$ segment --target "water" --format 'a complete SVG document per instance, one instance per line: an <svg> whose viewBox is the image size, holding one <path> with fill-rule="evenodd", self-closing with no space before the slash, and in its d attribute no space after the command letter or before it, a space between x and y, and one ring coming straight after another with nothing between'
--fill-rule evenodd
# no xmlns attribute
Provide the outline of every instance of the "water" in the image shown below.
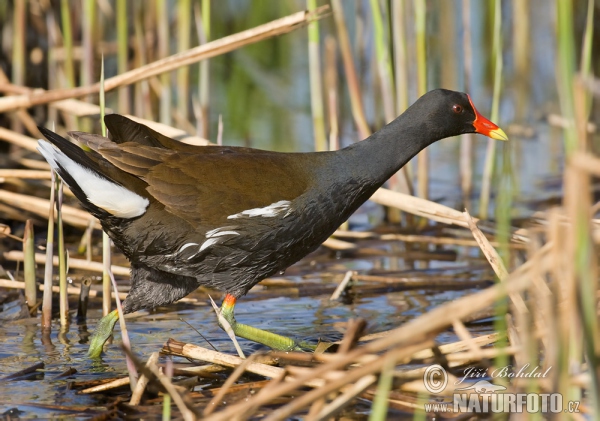
<svg viewBox="0 0 600 421"><path fill-rule="evenodd" d="M116 328L114 340L98 363L86 358L89 336L101 314L98 308L89 311L87 324L72 323L64 332L56 322L48 339L42 336L38 318L14 321L0 325L0 378L42 361L46 364L42 372L28 379L0 383L0 414L15 408L21 411L20 416L27 418L58 416L67 416L65 412L29 405L64 405L73 408L101 408L112 399L103 394L79 395L72 389L70 383L128 375L124 357L118 345L121 340L119 327ZM315 343L319 340L332 341L342 339L344 322L352 318L362 318L368 321L368 334L391 329L442 303L473 291L473 289L447 291L435 289L406 290L390 287L390 292L370 295L359 288L350 293L351 297L340 301L329 301L329 294L311 294L311 285L333 285L329 282L314 275L304 281L300 276L286 276L306 295L280 296L276 287L266 295L263 287L258 286L236 305L236 317L238 321ZM196 304L178 304L152 312L142 311L126 316L127 326L134 352L144 361L153 352L159 351L168 338L205 347L210 347L196 332L180 319L184 319L203 334L219 351L235 354L235 349L227 335L218 327L213 309L204 298ZM364 269L371 267L385 268L392 264L402 268L406 262L402 259L387 257L367 260L351 260L327 259L321 263L322 268L347 268L357 264ZM441 268L421 271L419 276L429 276L433 279L440 274L457 274L457 279L469 279L474 276L464 270L470 258L465 251L456 262L431 262L431 266ZM238 342L247 353L267 349L263 346L242 339ZM69 368L75 368L77 373L62 379L55 378ZM305 260L290 268L291 272L310 263ZM484 271L475 277L489 278L489 272ZM445 341L457 340L453 335L446 335Z"/></svg>

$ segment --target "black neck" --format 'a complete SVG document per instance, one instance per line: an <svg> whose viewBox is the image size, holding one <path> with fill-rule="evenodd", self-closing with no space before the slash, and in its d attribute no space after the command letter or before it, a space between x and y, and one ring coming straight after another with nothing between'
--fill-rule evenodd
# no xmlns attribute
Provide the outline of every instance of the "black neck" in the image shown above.
<svg viewBox="0 0 600 421"><path fill-rule="evenodd" d="M422 150L429 145L445 136L434 126L423 123L423 111L413 105L406 112L366 139L346 148L349 158L361 172L369 184L380 186Z"/></svg>

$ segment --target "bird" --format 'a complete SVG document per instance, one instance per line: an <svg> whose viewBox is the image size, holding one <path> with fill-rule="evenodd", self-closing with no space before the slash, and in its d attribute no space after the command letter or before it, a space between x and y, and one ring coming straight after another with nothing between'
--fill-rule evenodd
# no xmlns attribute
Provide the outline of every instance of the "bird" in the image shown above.
<svg viewBox="0 0 600 421"><path fill-rule="evenodd" d="M237 322L234 313L235 303L260 281L287 268L316 249L393 175L423 149L441 139L468 133L478 133L497 140L509 140L504 131L479 113L468 94L438 88L424 94L401 115L367 138L337 151L301 153L283 153L243 147L189 145L168 137L116 113L104 117L110 137L81 132L69 133L82 147L45 128L39 127L47 140L39 139L38 150L72 191L83 207L100 221L103 229L131 263L131 288L122 305L124 314L171 304L202 286L224 291L225 295L220 311L236 335L278 350L304 350L303 344L289 337ZM100 356L119 316L115 310L100 320L91 341L88 356L95 358Z"/></svg>

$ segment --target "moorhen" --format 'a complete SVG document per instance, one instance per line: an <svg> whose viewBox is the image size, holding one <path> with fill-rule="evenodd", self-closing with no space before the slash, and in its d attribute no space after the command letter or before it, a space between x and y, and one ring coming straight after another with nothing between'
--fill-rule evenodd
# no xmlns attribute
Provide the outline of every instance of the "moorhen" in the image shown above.
<svg viewBox="0 0 600 421"><path fill-rule="evenodd" d="M437 140L465 133L479 133L498 140L508 140L500 128L478 113L468 94L438 89L425 94L396 119L368 138L338 151L311 153L280 153L240 147L188 145L169 138L115 113L104 118L111 137L72 131L69 135L92 150L85 150L47 129L39 128L52 144L40 139L38 149L87 210L101 221L103 228L131 263L131 289L123 304L124 313L173 303L203 285L227 293L220 310L238 336L281 350L299 349L301 345L290 338L235 322L234 303L260 281L285 269L319 247L336 229L388 179L420 151ZM100 321L90 345L90 356L98 357L118 318L114 310Z"/></svg>

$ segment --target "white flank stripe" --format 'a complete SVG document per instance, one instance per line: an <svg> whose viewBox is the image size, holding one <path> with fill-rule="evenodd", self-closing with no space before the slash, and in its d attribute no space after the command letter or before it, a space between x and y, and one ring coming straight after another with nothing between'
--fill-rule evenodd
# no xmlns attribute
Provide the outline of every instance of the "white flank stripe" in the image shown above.
<svg viewBox="0 0 600 421"><path fill-rule="evenodd" d="M220 227L206 232L205 234L206 238L208 238L218 236L217 234L221 232L224 233L236 235L239 235L239 233L235 231L232 230L238 227L234 226L226 226L224 227Z"/></svg>
<svg viewBox="0 0 600 421"><path fill-rule="evenodd" d="M178 253L182 252L182 251L191 246L198 245L198 243L187 243L183 245L178 251Z"/></svg>
<svg viewBox="0 0 600 421"><path fill-rule="evenodd" d="M149 200L115 183L110 181L70 159L63 153L47 142L40 139L38 142L38 150L45 158L54 170L58 170L58 163L67 172L71 175L91 203L117 217L122 218L133 218L142 215L146 210L149 204Z"/></svg>
<svg viewBox="0 0 600 421"><path fill-rule="evenodd" d="M235 231L222 231L214 232L210 231L212 232L207 232L206 235L207 238L211 238L220 237L226 235L239 235L239 233Z"/></svg>
<svg viewBox="0 0 600 421"><path fill-rule="evenodd" d="M265 217L275 217L280 213L288 209L291 203L290 201L282 200L263 208L256 208L243 211L240 213L228 216L228 219L234 219L246 216L249 217L254 217L258 216Z"/></svg>
<svg viewBox="0 0 600 421"><path fill-rule="evenodd" d="M199 252L200 252L209 247L220 240L219 238L212 238L210 239L209 239L202 244L199 250Z"/></svg>

